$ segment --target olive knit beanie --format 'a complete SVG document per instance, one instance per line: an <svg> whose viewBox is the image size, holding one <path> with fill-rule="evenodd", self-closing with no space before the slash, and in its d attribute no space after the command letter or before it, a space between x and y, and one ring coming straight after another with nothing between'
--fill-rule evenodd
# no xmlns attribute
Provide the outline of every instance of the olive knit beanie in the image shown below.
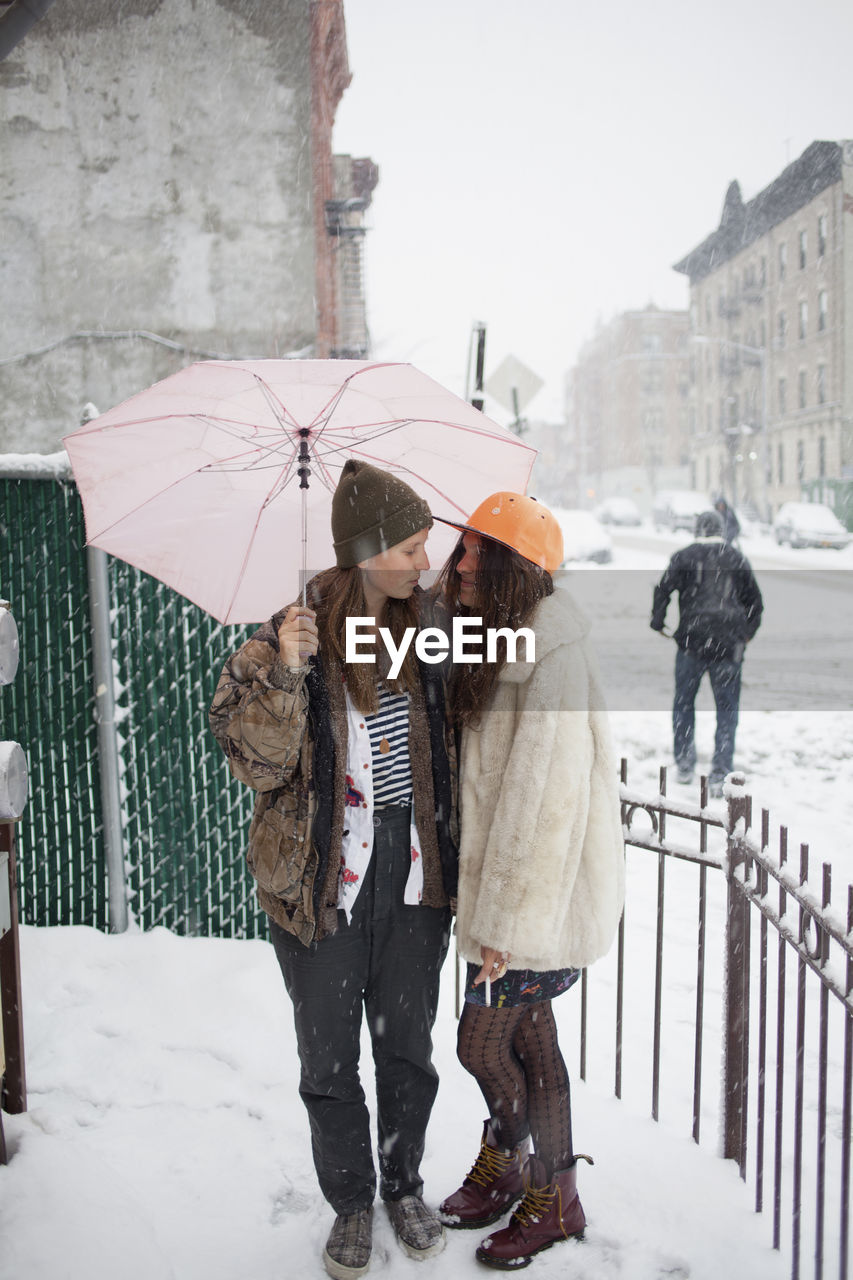
<svg viewBox="0 0 853 1280"><path fill-rule="evenodd" d="M352 567L396 545L424 529L432 526L433 518L428 505L408 484L388 472L354 459L349 459L345 464L332 500L331 526L337 566L341 568Z"/></svg>

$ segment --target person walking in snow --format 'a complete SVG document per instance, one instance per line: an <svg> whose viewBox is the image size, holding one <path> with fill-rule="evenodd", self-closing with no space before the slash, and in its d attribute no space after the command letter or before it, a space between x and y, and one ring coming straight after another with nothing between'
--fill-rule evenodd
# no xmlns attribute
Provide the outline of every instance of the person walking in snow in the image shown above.
<svg viewBox="0 0 853 1280"><path fill-rule="evenodd" d="M727 543L735 543L740 534L740 523L735 512L722 495L719 495L714 504L714 509L720 515L722 523L722 535Z"/></svg>
<svg viewBox="0 0 853 1280"><path fill-rule="evenodd" d="M725 777L732 771L740 695L742 666L746 646L760 627L764 602L748 560L725 539L722 518L716 510L700 513L695 522L695 542L675 553L655 589L650 627L663 634L668 604L674 591L679 596L679 624L673 636L677 645L673 710L674 755L679 783L691 783L696 765L695 728L695 700L704 674L708 674L716 706L716 735L709 782L710 796L720 798Z"/></svg>
<svg viewBox="0 0 853 1280"><path fill-rule="evenodd" d="M563 561L562 533L554 516L533 498L500 492L485 500L460 528L463 536L440 577L444 603L451 615L476 615L488 627L532 630L536 649L492 662L457 666L450 674L449 708L460 733L459 805L460 835L457 949L468 965L464 1007L458 1029L458 1057L480 1086L488 1109L478 1156L461 1186L444 1200L438 1211L451 1229L492 1225L519 1203L507 1224L480 1242L475 1257L497 1270L524 1266L542 1249L583 1234L585 1221L575 1181L578 1157L573 1148L569 1077L559 1046L551 1000L575 984L581 969L608 951L620 918L624 888L624 853L615 761L594 663L587 642L588 623L566 591L555 591L551 575Z"/></svg>
<svg viewBox="0 0 853 1280"><path fill-rule="evenodd" d="M423 1201L420 1164L438 1080L431 1056L441 968L450 939L449 897L456 892L457 852L450 830L451 778L444 746L445 714L441 676L409 650L396 680L382 674L383 646L376 645L377 664L346 662L346 617L370 618L390 631L398 647L407 627L418 627L418 574L429 567L425 545L433 520L428 506L407 484L380 469L349 459L332 500L332 528L337 564L307 585L308 608L295 604L277 614L226 661L213 701L210 723L234 776L257 791L247 857L293 1009L301 1069L300 1094L308 1111L314 1163L321 1190L337 1215L322 1256L327 1272L338 1280L361 1276L369 1269L376 1179L368 1111L359 1075L360 1028L364 1009L372 1042L377 1096L379 1188L399 1243L410 1258L427 1259L444 1246L443 1225Z"/></svg>

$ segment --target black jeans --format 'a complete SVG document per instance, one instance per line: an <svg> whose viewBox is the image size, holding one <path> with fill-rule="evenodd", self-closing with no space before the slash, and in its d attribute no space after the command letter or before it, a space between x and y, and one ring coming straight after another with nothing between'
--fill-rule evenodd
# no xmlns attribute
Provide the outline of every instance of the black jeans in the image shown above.
<svg viewBox="0 0 853 1280"><path fill-rule="evenodd" d="M437 1009L440 970L449 944L450 920L449 910L403 905L403 893L410 866L409 808L376 810L373 854L348 925L340 911L338 932L307 947L270 921L271 937L293 1007L301 1069L300 1094L308 1111L314 1162L321 1191L338 1214L348 1214L372 1205L376 1190L369 1115L358 1071L362 1009L366 1012L375 1065L381 1198L388 1201L421 1192L420 1170L426 1127L437 1092L438 1076L431 1060L431 1032Z"/></svg>

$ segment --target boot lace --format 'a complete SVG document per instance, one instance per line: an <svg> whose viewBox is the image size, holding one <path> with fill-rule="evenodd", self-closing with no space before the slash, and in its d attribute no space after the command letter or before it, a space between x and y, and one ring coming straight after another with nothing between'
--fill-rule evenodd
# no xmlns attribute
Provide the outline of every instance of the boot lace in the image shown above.
<svg viewBox="0 0 853 1280"><path fill-rule="evenodd" d="M502 1177L514 1159L514 1152L506 1154L484 1142L478 1155L468 1175L468 1179L486 1188Z"/></svg>
<svg viewBox="0 0 853 1280"><path fill-rule="evenodd" d="M521 1202L514 1212L513 1217L517 1218L522 1226L529 1226L537 1222L549 1212L558 1190L549 1186L538 1188L528 1184Z"/></svg>

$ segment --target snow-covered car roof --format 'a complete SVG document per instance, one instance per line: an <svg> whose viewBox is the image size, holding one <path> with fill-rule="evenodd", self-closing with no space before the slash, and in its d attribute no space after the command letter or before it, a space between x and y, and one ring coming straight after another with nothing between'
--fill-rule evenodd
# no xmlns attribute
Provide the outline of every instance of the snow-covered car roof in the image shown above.
<svg viewBox="0 0 853 1280"><path fill-rule="evenodd" d="M834 532L845 532L844 527L829 507L823 504L798 502L790 502L783 505L775 517L774 524L790 524L802 530Z"/></svg>
<svg viewBox="0 0 853 1280"><path fill-rule="evenodd" d="M612 548L612 540L609 533L600 523L591 511L579 509L551 508L559 523L563 533L566 558L571 558L579 552L587 553L591 550Z"/></svg>

